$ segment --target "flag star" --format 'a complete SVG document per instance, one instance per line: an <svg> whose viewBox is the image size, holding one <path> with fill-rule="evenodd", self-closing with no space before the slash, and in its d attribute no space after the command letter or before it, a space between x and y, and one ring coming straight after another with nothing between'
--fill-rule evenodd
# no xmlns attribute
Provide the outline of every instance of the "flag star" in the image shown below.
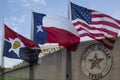
<svg viewBox="0 0 120 80"><path fill-rule="evenodd" d="M40 25L38 26L37 27L37 32L41 31L42 33L43 31L42 26Z"/></svg>
<svg viewBox="0 0 120 80"><path fill-rule="evenodd" d="M16 55L17 54L18 57L20 58L19 52L21 47L25 47L25 46L19 38L17 38L13 39L9 38L10 41L9 41L11 44L12 45L10 49L9 48L9 52L13 51Z"/></svg>

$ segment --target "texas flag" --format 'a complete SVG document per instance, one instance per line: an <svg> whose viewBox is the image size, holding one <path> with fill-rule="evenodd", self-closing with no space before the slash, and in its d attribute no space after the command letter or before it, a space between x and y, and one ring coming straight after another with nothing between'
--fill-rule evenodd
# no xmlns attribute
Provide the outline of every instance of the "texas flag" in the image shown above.
<svg viewBox="0 0 120 80"><path fill-rule="evenodd" d="M8 27L6 26L8 25L4 25L5 31L4 39L4 43L3 56L10 58L20 59L24 60L29 63L37 63L39 54L40 52L40 47L34 42L26 38L15 32L11 29Z"/></svg>
<svg viewBox="0 0 120 80"><path fill-rule="evenodd" d="M72 51L75 51L77 48L78 44L80 41L79 35L78 34L76 30L73 26L71 22L71 21L64 17L60 16L47 16L44 14L33 12L34 29L33 40L36 42L40 44L49 43L57 43L61 46L63 46Z"/></svg>

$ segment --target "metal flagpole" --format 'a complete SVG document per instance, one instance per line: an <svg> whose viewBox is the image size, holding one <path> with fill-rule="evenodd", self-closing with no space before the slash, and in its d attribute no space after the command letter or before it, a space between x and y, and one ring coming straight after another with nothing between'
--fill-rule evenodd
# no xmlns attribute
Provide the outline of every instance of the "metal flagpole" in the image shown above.
<svg viewBox="0 0 120 80"><path fill-rule="evenodd" d="M72 64L71 51L67 50L66 57L66 80L72 80Z"/></svg>
<svg viewBox="0 0 120 80"><path fill-rule="evenodd" d="M0 80L4 80L4 59L3 55L4 43L5 30L4 27L4 19L3 21L3 25L2 29L3 27L2 36L2 43L1 56L1 69L0 76Z"/></svg>
<svg viewBox="0 0 120 80"><path fill-rule="evenodd" d="M31 2L31 40L33 40L34 29L33 20L33 0ZM34 80L34 65L31 63L29 63L29 80ZM35 52L31 53L34 54L34 53ZM30 53L29 52L29 54L30 54Z"/></svg>
<svg viewBox="0 0 120 80"><path fill-rule="evenodd" d="M33 20L33 3L31 3L31 40L33 40L34 29ZM32 0L32 2L33 2L33 1Z"/></svg>
<svg viewBox="0 0 120 80"><path fill-rule="evenodd" d="M71 19L70 14L71 16L71 11L70 13L71 9L70 4L70 0L68 0L68 19Z"/></svg>
<svg viewBox="0 0 120 80"><path fill-rule="evenodd" d="M67 50L66 57L66 80L72 80L72 62L71 51ZM68 0L68 19L70 19L70 0Z"/></svg>

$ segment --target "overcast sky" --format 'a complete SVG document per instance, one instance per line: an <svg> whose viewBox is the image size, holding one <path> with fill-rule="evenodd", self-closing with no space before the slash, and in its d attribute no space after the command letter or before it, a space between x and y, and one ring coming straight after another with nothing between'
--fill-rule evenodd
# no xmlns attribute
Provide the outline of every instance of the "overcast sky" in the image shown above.
<svg viewBox="0 0 120 80"><path fill-rule="evenodd" d="M58 15L67 17L67 0L0 0L0 46L0 51L1 53L2 45L2 32L3 22L4 22L11 28L20 34L28 38L30 38L31 28L31 12L32 10L36 12L44 13L48 15ZM115 18L120 20L120 9L119 11L120 4L120 0L71 0L72 2L87 8L93 9L109 15ZM19 60L10 59L6 59L5 57L5 66L9 66L10 67L19 62L17 61ZM0 60L1 62L1 58Z"/></svg>

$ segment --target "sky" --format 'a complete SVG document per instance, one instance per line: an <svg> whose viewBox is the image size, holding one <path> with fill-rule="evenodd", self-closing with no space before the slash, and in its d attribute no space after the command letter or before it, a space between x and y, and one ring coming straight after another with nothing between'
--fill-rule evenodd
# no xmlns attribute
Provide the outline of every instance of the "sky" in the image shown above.
<svg viewBox="0 0 120 80"><path fill-rule="evenodd" d="M48 15L58 15L62 16L67 17L68 12L67 9L68 9L67 7L68 1L66 0L0 0L0 46L0 53L2 53L2 49L3 43L2 45L3 35L3 23L7 24L9 27L18 33L30 39L31 29L31 21L32 11L38 12L40 13L44 13ZM120 9L119 11L120 4L119 6L120 0L71 0L71 2L72 2L79 5L87 8L96 10L109 15L116 19L120 20ZM20 60L5 58L4 61L4 66L7 67L11 67L18 63L22 61ZM0 58L0 62L1 64L1 60Z"/></svg>

